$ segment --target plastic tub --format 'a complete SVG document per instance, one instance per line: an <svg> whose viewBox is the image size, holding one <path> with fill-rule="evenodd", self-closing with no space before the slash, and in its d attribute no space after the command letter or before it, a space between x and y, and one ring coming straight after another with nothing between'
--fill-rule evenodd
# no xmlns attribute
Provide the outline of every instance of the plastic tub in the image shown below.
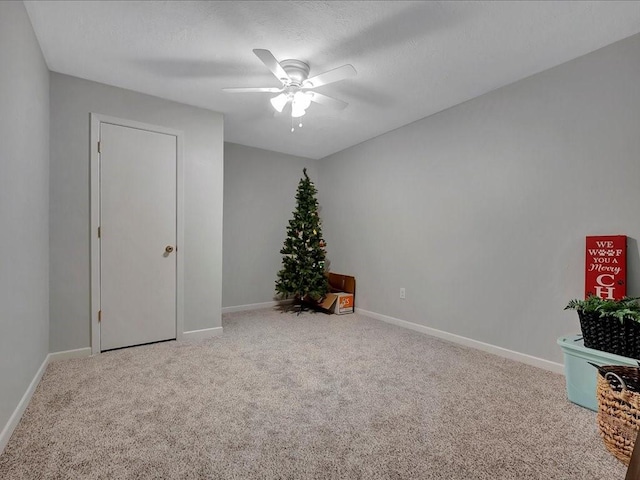
<svg viewBox="0 0 640 480"><path fill-rule="evenodd" d="M597 411L598 407L596 396L597 370L586 362L591 362L597 365L619 365L638 366L638 362L634 359L584 347L581 335L559 337L557 342L562 348L564 356L564 366L566 381L567 396L570 401L586 408Z"/></svg>

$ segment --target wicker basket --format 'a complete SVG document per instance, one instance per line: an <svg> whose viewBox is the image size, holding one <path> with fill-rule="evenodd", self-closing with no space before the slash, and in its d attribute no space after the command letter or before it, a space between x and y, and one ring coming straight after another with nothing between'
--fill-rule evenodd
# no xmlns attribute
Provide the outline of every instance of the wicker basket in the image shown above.
<svg viewBox="0 0 640 480"><path fill-rule="evenodd" d="M622 384L618 380L622 377L633 379L635 383L640 383L640 368L625 366L607 366L602 368L616 374L611 377L607 376L612 382L612 384L599 373L597 381L597 396L599 408L597 418L600 434L603 439L606 448L619 460L628 465L631 457L638 432L640 428L640 393L628 390L623 380Z"/></svg>
<svg viewBox="0 0 640 480"><path fill-rule="evenodd" d="M630 319L626 319L622 322L614 317L600 317L598 312L586 312L578 311L583 338L585 347L590 348L631 358L640 358L640 323Z"/></svg>
<svg viewBox="0 0 640 480"><path fill-rule="evenodd" d="M625 322L625 338L626 343L625 356L636 359L640 359L640 323L634 320L626 319Z"/></svg>

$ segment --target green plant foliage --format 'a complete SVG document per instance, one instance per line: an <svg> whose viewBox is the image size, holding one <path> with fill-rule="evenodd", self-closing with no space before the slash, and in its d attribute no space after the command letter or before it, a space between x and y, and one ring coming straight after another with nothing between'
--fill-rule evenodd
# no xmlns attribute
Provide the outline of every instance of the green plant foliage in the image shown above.
<svg viewBox="0 0 640 480"><path fill-rule="evenodd" d="M283 267L278 273L278 278L276 282L276 290L284 299L292 296L299 299L303 299L307 297L317 300L324 296L328 291L329 287L327 278L325 274L325 242L322 236L320 219L318 213L317 190L309 178L305 168L303 172L304 176L299 183L296 196L297 206L287 228L287 237L281 250Z"/></svg>
<svg viewBox="0 0 640 480"><path fill-rule="evenodd" d="M600 318L607 317L613 317L623 322L625 318L640 322L640 304L638 301L640 297L626 297L620 300L609 300L592 295L584 300L575 299L570 301L565 308L565 310L570 309L587 313L598 313Z"/></svg>

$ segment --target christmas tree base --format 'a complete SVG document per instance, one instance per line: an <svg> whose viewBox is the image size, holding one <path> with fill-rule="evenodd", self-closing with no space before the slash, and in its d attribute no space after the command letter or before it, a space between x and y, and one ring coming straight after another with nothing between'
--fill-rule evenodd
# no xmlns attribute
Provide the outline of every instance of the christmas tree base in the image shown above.
<svg viewBox="0 0 640 480"><path fill-rule="evenodd" d="M289 306L288 311L295 311L297 316L304 312L316 313L317 312L327 313L321 308L318 303L312 300L296 298Z"/></svg>

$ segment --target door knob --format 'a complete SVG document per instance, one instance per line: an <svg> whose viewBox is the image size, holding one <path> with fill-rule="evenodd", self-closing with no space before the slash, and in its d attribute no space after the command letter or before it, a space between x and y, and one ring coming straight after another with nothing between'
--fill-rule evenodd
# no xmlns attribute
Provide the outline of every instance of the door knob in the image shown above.
<svg viewBox="0 0 640 480"><path fill-rule="evenodd" d="M168 245L167 247L166 245L165 252L168 254L172 253L174 251L174 247L170 245Z"/></svg>

